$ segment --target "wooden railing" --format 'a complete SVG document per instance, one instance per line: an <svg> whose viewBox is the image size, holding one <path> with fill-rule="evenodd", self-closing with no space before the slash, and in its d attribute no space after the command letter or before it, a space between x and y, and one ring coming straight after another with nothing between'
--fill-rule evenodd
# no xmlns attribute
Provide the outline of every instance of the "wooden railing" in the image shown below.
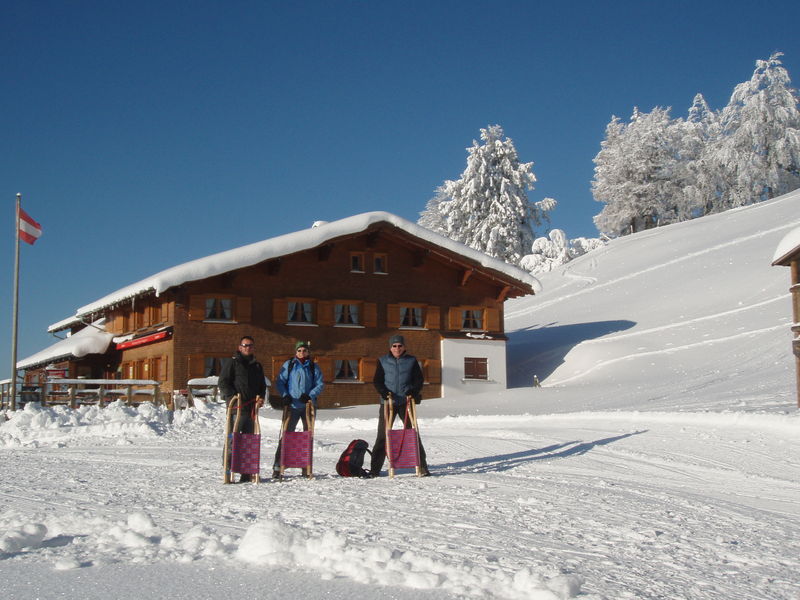
<svg viewBox="0 0 800 600"><path fill-rule="evenodd" d="M157 405L166 404L160 390L161 382L151 380L129 379L125 380L103 379L72 379L55 378L47 379L41 397L41 401L43 405L67 404L73 409L80 404L97 404L101 406L112 401L124 399L127 404L138 404L144 401L151 401Z"/></svg>

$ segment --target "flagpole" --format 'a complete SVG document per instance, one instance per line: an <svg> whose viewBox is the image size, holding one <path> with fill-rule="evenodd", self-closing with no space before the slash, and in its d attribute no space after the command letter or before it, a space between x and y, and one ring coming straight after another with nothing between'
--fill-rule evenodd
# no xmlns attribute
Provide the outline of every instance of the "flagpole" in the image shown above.
<svg viewBox="0 0 800 600"><path fill-rule="evenodd" d="M13 296L12 335L11 356L12 365L11 369L10 406L12 411L16 411L16 402L17 388L16 384L17 372L16 364L18 323L18 295L19 273L19 262L20 246L19 229L21 196L20 192L16 196L15 245L15 258L14 273Z"/></svg>

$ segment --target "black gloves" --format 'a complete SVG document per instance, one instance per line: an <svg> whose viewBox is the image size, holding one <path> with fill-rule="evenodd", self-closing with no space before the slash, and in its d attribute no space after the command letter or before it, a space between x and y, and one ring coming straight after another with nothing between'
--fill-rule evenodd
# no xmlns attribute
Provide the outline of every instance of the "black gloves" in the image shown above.
<svg viewBox="0 0 800 600"><path fill-rule="evenodd" d="M311 398L308 394L302 393L299 399L302 403L307 404L311 399Z"/></svg>
<svg viewBox="0 0 800 600"><path fill-rule="evenodd" d="M292 397L287 394L282 397L283 404L284 408L290 406L292 402Z"/></svg>
<svg viewBox="0 0 800 600"><path fill-rule="evenodd" d="M414 397L415 404L419 405L421 402L422 398L423 397L419 396L415 398Z"/></svg>

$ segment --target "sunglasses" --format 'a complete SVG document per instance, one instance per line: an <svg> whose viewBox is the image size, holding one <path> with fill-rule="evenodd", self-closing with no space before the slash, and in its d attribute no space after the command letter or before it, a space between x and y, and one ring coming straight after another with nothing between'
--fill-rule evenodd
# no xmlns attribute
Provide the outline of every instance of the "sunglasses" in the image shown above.
<svg viewBox="0 0 800 600"><path fill-rule="evenodd" d="M240 347L247 348L253 347L255 345L251 343L247 343L249 344L240 344Z"/></svg>
<svg viewBox="0 0 800 600"><path fill-rule="evenodd" d="M401 348L405 346L402 344L392 344L392 348Z"/></svg>

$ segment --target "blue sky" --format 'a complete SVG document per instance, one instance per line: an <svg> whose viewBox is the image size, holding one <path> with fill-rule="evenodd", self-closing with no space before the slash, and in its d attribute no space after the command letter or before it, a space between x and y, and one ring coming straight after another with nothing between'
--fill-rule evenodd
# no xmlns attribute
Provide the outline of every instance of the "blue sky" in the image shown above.
<svg viewBox="0 0 800 600"><path fill-rule="evenodd" d="M0 23L4 90L0 102L4 160L0 161L0 198L5 198L8 239L0 248L6 283L0 288L0 379L10 372L14 206L16 192L23 193L23 207L43 225L44 235L34 246L22 246L18 359L31 355L54 341L45 328L109 292L181 262L309 226L315 220L333 220L365 211L386 210L413 221L442 181L459 177L466 164L466 149L488 124L500 124L540 180L529 199L553 197L559 201L551 222L572 237L597 235L591 219L603 207L591 199L592 162L612 114L627 118L635 107L671 106L673 116L684 115L698 91L717 109L725 105L735 85L750 78L756 61L779 49L796 88L800 83L800 2L778 0L759 10L750 2L536 2L478 2L463 0L442 2L113 2L3 2Z"/></svg>

